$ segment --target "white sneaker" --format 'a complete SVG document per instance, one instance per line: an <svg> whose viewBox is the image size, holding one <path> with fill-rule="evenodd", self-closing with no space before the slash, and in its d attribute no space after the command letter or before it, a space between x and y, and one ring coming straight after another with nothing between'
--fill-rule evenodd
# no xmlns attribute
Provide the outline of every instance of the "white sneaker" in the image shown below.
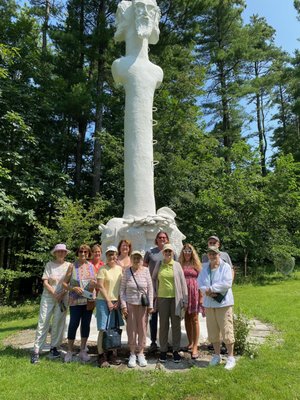
<svg viewBox="0 0 300 400"><path fill-rule="evenodd" d="M71 362L73 357L73 353L71 351L67 351L67 352L64 358L64 362L67 363Z"/></svg>
<svg viewBox="0 0 300 400"><path fill-rule="evenodd" d="M129 368L135 368L136 366L136 355L134 354L130 354L128 365Z"/></svg>
<svg viewBox="0 0 300 400"><path fill-rule="evenodd" d="M146 359L145 358L144 354L139 354L138 357L138 363L140 367L146 367L147 365L148 364Z"/></svg>
<svg viewBox="0 0 300 400"><path fill-rule="evenodd" d="M219 355L215 355L217 354L213 355L213 356L210 362L209 363L210 366L215 366L221 363L221 356Z"/></svg>
<svg viewBox="0 0 300 400"><path fill-rule="evenodd" d="M225 367L226 370L230 370L234 368L236 365L236 361L234 357L228 357Z"/></svg>
<svg viewBox="0 0 300 400"><path fill-rule="evenodd" d="M86 350L84 349L85 350L81 350L79 354L79 359L80 357L81 361L86 362L90 361L90 356L88 355Z"/></svg>

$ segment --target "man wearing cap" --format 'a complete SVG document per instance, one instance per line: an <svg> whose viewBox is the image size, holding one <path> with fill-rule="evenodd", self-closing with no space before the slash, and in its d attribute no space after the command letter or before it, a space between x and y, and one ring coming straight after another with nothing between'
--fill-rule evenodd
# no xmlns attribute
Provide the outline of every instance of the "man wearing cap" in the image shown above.
<svg viewBox="0 0 300 400"><path fill-rule="evenodd" d="M214 354L210 362L210 366L215 366L221 363L221 357L220 352L221 342L220 338L222 334L228 353L228 357L225 369L229 370L235 367L235 359L233 355L234 345L233 314L233 308L234 300L232 290L232 279L233 281L231 266L222 260L220 254L220 249L216 246L212 246L207 249L207 256L209 261L202 265L202 270L198 278L198 285L204 297L203 305L206 311L206 319L208 335L208 340L213 344Z"/></svg>
<svg viewBox="0 0 300 400"><path fill-rule="evenodd" d="M230 257L228 253L224 251L220 251L220 258L225 262L230 265L232 269L233 277L234 279L234 268ZM220 240L217 236L213 235L208 238L208 247L214 246L220 249L220 244L221 246ZM202 257L202 263L205 263L209 261L207 254L204 254Z"/></svg>

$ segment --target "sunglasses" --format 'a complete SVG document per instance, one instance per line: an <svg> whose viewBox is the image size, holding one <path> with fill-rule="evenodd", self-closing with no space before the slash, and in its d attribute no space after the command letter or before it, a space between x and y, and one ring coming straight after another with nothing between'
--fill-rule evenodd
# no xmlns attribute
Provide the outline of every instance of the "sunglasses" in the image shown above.
<svg viewBox="0 0 300 400"><path fill-rule="evenodd" d="M172 250L167 250L169 249L165 250L164 249L164 253L172 253Z"/></svg>
<svg viewBox="0 0 300 400"><path fill-rule="evenodd" d="M164 237L158 237L158 239L162 240L166 240L168 238Z"/></svg>
<svg viewBox="0 0 300 400"><path fill-rule="evenodd" d="M80 253L88 254L88 251L83 250L79 250L79 254Z"/></svg>

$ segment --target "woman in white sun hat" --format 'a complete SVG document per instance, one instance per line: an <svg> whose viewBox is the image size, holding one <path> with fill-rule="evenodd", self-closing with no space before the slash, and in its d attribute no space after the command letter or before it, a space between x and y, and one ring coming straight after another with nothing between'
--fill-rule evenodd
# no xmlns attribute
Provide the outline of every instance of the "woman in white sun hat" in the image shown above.
<svg viewBox="0 0 300 400"><path fill-rule="evenodd" d="M66 247L66 245L60 243L55 246L51 252L54 257L54 261L50 261L46 264L42 278L44 287L41 299L40 307L39 318L34 345L34 349L31 358L31 363L34 364L38 363L39 359L39 354L45 344L51 321L52 318L51 335L51 344L50 355L54 358L60 357L59 351L57 350L62 341L65 323L68 298L67 292L63 287L63 281L70 265L65 259L69 251Z"/></svg>

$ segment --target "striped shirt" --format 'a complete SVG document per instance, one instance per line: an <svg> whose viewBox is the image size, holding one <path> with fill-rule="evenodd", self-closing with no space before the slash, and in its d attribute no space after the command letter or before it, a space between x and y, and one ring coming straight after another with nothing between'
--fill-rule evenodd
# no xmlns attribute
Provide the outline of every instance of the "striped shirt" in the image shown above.
<svg viewBox="0 0 300 400"><path fill-rule="evenodd" d="M132 269L137 285L132 276L130 268L126 269L123 274L120 291L121 305L122 309L126 307L126 303L137 305L141 305L141 293L144 293L148 295L150 304L148 308L153 308L153 289L151 277L149 271L148 267L140 267L136 272ZM137 286L138 283L139 289Z"/></svg>

